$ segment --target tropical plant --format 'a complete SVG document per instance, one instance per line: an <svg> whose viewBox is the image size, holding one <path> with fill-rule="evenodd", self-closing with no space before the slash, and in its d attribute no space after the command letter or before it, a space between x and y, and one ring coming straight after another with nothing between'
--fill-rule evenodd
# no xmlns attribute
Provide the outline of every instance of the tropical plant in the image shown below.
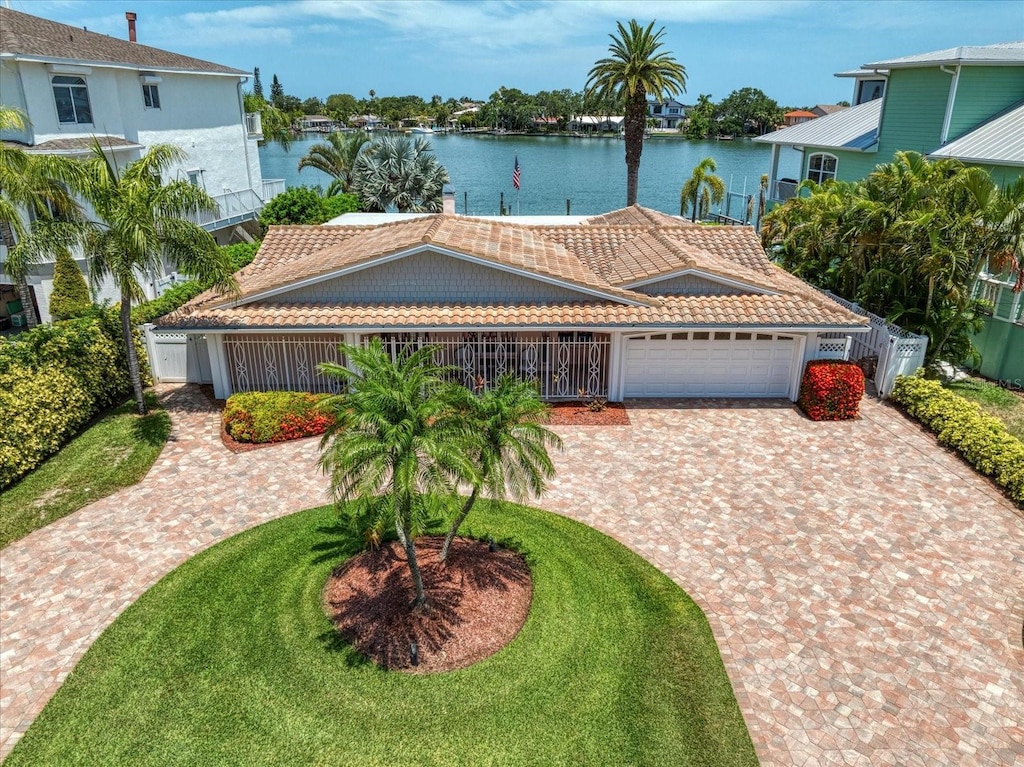
<svg viewBox="0 0 1024 767"><path fill-rule="evenodd" d="M185 152L174 146L161 144L152 146L140 159L120 170L107 156L98 142L94 142L92 155L86 163L86 177L83 194L93 207L97 217L85 239L85 253L94 285L109 278L120 292L120 317L129 370L138 412L146 414L138 356L133 341L131 314L132 303L146 299L139 277L162 273L165 261L191 277L208 282L223 291L236 289L231 261L209 233L185 218L197 211L214 211L216 205L206 192L185 181L174 181L164 184L161 179L174 164L185 159Z"/></svg>
<svg viewBox="0 0 1024 767"><path fill-rule="evenodd" d="M7 248L7 257L2 265L5 272L13 278L26 311L27 325L32 328L37 323L32 291L28 288L27 279L32 266L72 246L80 234L81 212L73 193L82 183L81 166L74 161L59 155L30 155L14 143L0 141L0 240ZM0 106L0 131L23 131L28 123L24 113L10 107Z"/></svg>
<svg viewBox="0 0 1024 767"><path fill-rule="evenodd" d="M54 265L53 287L49 299L50 314L57 319L68 319L81 316L89 312L92 306L92 299L84 276L69 252L65 249L60 249L57 253L56 261Z"/></svg>
<svg viewBox="0 0 1024 767"><path fill-rule="evenodd" d="M686 70L672 56L670 52L660 52L664 27L653 33L654 21L643 28L634 18L626 29L621 22L617 22L618 35L611 34L610 56L597 61L589 73L586 88L587 93L604 99L613 98L625 104L624 142L627 171L627 207L637 202L638 176L647 117L647 96L659 101L686 91Z"/></svg>
<svg viewBox="0 0 1024 767"><path fill-rule="evenodd" d="M548 446L562 448L562 440L542 424L549 409L540 399L535 385L507 374L498 378L493 387L476 393L462 386L457 392L457 406L468 427L468 449L474 465L474 472L466 478L471 484L471 491L451 525L438 558L445 561L454 538L482 492L493 499L502 500L509 497L520 503L531 496L539 497L546 489L546 480L554 476L554 466L547 450Z"/></svg>
<svg viewBox="0 0 1024 767"><path fill-rule="evenodd" d="M300 171L306 167L311 167L330 175L333 180L326 190L325 197L350 191L352 183L351 175L356 159L370 139L366 133L358 132L349 134L331 133L326 136L326 142L314 144L299 162L297 167Z"/></svg>
<svg viewBox="0 0 1024 767"><path fill-rule="evenodd" d="M707 156L694 167L690 178L685 181L681 189L680 198L680 216L684 216L687 206L691 211L691 221L696 222L699 212L702 218L706 216L711 204L720 203L724 198L726 189L723 180L715 174L717 167L713 158Z"/></svg>
<svg viewBox="0 0 1024 767"><path fill-rule="evenodd" d="M338 378L346 385L346 392L325 404L337 414L337 421L322 438L319 465L329 477L332 494L337 501L352 501L360 517L371 520L376 532L392 524L406 555L415 591L414 607L422 607L427 601L413 541L431 516L437 499L452 496L456 479L474 474L464 449L466 428L464 422L454 416L452 401L454 385L446 381L446 369L434 363L434 347L426 347L392 358L379 339L373 339L368 346L344 345L340 348L350 366L322 362L318 368L326 375Z"/></svg>
<svg viewBox="0 0 1024 767"><path fill-rule="evenodd" d="M450 180L447 170L438 161L428 141L422 138L413 141L407 136L387 136L374 142L359 155L354 164L352 190L360 199L363 209L368 212L384 212L394 207L400 212L441 212L443 188Z"/></svg>
<svg viewBox="0 0 1024 767"><path fill-rule="evenodd" d="M1021 244L1024 239L1024 181L1000 189L983 168L966 168L957 160L930 161L915 152L897 152L892 162L880 165L861 182L830 182L820 186L808 181L801 185L801 193L765 216L762 237L782 266L822 288L829 289L914 332L929 335L928 363L944 360L959 363L977 357L971 339L981 328L988 305L975 297L976 280L983 267L1015 277L1021 288Z"/></svg>

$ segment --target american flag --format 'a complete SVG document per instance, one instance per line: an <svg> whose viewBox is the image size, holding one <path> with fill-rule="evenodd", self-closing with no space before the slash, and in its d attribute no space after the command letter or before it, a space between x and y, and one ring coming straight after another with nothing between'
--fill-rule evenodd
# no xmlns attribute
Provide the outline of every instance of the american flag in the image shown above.
<svg viewBox="0 0 1024 767"><path fill-rule="evenodd" d="M520 190L520 167L518 162L518 158L516 155L512 179L513 185L516 190Z"/></svg>

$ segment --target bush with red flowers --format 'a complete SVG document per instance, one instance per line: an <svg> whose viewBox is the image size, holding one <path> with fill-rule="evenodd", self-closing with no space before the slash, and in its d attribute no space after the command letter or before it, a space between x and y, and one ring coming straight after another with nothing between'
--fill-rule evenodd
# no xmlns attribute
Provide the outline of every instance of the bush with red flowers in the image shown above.
<svg viewBox="0 0 1024 767"><path fill-rule="evenodd" d="M865 391L865 381L863 372L859 366L851 362L831 360L816 360L808 363L802 380L798 401L798 404L811 420L817 421L830 420L846 420L856 418L859 413L859 403Z"/></svg>
<svg viewBox="0 0 1024 767"><path fill-rule="evenodd" d="M323 434L336 420L333 413L323 408L320 404L330 395L283 391L279 392L249 392L232 395L227 401L223 416L225 430L235 441L250 443L274 443Z"/></svg>

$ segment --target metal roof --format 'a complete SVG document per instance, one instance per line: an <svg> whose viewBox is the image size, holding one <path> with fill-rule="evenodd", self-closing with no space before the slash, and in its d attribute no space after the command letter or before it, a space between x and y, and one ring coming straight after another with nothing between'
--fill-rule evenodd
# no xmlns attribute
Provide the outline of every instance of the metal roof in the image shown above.
<svg viewBox="0 0 1024 767"><path fill-rule="evenodd" d="M992 119L975 129L931 153L928 157L937 158L955 158L966 162L1005 165L1024 166L1024 102L1020 102L1015 108Z"/></svg>
<svg viewBox="0 0 1024 767"><path fill-rule="evenodd" d="M885 77L888 73L884 71L877 71L865 69L858 69L839 72L834 74L835 77L856 78L866 78L871 77L875 78L880 77Z"/></svg>
<svg viewBox="0 0 1024 767"><path fill-rule="evenodd" d="M963 46L876 62L862 65L864 69L884 69L954 64L1024 65L1024 40L985 46Z"/></svg>
<svg viewBox="0 0 1024 767"><path fill-rule="evenodd" d="M774 144L796 146L808 146L859 151L866 151L877 145L882 99L877 99L794 126L784 128L754 139L759 142Z"/></svg>

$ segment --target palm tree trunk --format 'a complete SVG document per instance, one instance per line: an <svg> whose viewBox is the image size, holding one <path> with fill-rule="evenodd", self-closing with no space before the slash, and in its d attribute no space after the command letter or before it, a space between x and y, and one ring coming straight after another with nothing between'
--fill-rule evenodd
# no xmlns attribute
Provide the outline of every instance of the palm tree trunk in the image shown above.
<svg viewBox="0 0 1024 767"><path fill-rule="evenodd" d="M139 415L146 415L147 409L141 379L141 375L138 358L134 342L131 320L131 301L127 293L122 292L120 311L120 316L129 372Z"/></svg>
<svg viewBox="0 0 1024 767"><path fill-rule="evenodd" d="M399 540L405 551L410 572L413 582L416 595L412 607L414 609L424 606L427 601L424 589L421 572L419 568L413 540L404 526L400 515L396 514L396 530Z"/></svg>
<svg viewBox="0 0 1024 767"><path fill-rule="evenodd" d="M462 509L454 521L446 537L439 557L439 561L446 562L450 547L456 535L459 528L466 518L475 503L479 493L479 486L474 485L472 492L464 504Z"/></svg>
<svg viewBox="0 0 1024 767"><path fill-rule="evenodd" d="M627 175L627 207L636 204L638 189L638 175L643 145L644 133L646 126L646 91L639 89L626 100L624 135Z"/></svg>

